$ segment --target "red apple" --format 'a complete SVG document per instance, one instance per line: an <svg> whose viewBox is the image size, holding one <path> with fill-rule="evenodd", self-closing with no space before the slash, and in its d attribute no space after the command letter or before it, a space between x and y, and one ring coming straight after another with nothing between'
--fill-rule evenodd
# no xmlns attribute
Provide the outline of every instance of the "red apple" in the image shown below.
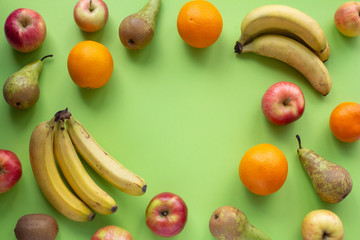
<svg viewBox="0 0 360 240"><path fill-rule="evenodd" d="M146 210L146 223L150 230L155 234L159 236L166 237L170 237L174 236L178 234L182 231L185 226L187 219L187 214L188 210L186 205L182 198L175 194L167 192L165 192L157 195L151 200Z"/></svg>
<svg viewBox="0 0 360 240"><path fill-rule="evenodd" d="M343 225L339 217L334 213L328 210L322 209L318 210L315 210L308 213L303 220L301 232L304 240L324 239L331 240L342 240L344 235Z"/></svg>
<svg viewBox="0 0 360 240"><path fill-rule="evenodd" d="M0 194L9 191L20 179L22 175L22 168L21 163L16 154L10 151L6 150L0 149Z"/></svg>
<svg viewBox="0 0 360 240"><path fill-rule="evenodd" d="M98 31L104 27L107 22L109 13L108 12L108 8L106 4L103 0L79 0L77 4L75 5L74 10L74 18L76 23L83 31L88 32L94 32Z"/></svg>
<svg viewBox="0 0 360 240"><path fill-rule="evenodd" d="M349 1L351 2L346 2L339 6L339 7L335 13L334 18L335 24L338 30L344 35L350 37L354 37L360 35L360 2L354 1Z"/></svg>
<svg viewBox="0 0 360 240"><path fill-rule="evenodd" d="M285 125L295 121L301 117L304 111L305 105L305 101L304 96L300 88L296 84L289 82L279 82L271 86L267 90L263 96L261 104L262 110L268 120L274 124L279 125Z"/></svg>
<svg viewBox="0 0 360 240"><path fill-rule="evenodd" d="M46 27L45 22L41 15L37 12L31 9L24 8L20 8L13 11L7 18L5 24L4 30L6 38L10 45L15 49L21 52L30 52L40 47L45 39L46 33Z"/></svg>
<svg viewBox="0 0 360 240"><path fill-rule="evenodd" d="M90 240L133 240L133 238L131 234L126 230L120 227L113 225L107 225L97 230L91 238Z"/></svg>

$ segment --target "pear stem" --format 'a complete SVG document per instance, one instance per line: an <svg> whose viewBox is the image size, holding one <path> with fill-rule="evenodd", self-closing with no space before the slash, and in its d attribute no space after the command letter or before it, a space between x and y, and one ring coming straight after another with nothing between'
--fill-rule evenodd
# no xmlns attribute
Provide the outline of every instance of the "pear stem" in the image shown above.
<svg viewBox="0 0 360 240"><path fill-rule="evenodd" d="M53 54L48 55L44 56L41 60L42 61L47 58L49 57L53 57Z"/></svg>
<svg viewBox="0 0 360 240"><path fill-rule="evenodd" d="M299 149L303 148L302 147L301 144L301 140L299 135L296 135L297 141L298 139Z"/></svg>

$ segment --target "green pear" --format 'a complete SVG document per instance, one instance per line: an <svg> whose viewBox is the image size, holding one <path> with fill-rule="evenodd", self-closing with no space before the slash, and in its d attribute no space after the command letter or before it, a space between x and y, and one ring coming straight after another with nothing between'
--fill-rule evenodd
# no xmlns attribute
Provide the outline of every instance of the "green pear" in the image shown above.
<svg viewBox="0 0 360 240"><path fill-rule="evenodd" d="M246 216L243 212L238 209L234 207L228 206L224 206L215 210L210 219L209 226L211 234L218 240L271 240L271 238L261 231L252 225L251 225Z"/></svg>
<svg viewBox="0 0 360 240"><path fill-rule="evenodd" d="M133 50L138 50L142 49L149 44L152 40L155 31L155 27L160 6L161 0L149 0L147 4L138 12L130 15L125 18L121 23L119 27L119 36L122 43L126 48Z"/></svg>
<svg viewBox="0 0 360 240"><path fill-rule="evenodd" d="M34 105L37 101L39 97L40 91L38 81L41 72L43 67L43 60L48 57L52 57L54 55L47 55L41 59L28 64L16 72L9 76L4 84L3 89L3 95L7 103L11 106L15 108L22 109L27 109Z"/></svg>
<svg viewBox="0 0 360 240"><path fill-rule="evenodd" d="M324 202L331 203L337 203L341 201L346 198L352 189L352 179L348 171L342 167L332 162L331 162L320 156L312 150L306 148L302 148L300 136L296 135L299 145L297 152L300 160L312 183L315 190L319 196Z"/></svg>

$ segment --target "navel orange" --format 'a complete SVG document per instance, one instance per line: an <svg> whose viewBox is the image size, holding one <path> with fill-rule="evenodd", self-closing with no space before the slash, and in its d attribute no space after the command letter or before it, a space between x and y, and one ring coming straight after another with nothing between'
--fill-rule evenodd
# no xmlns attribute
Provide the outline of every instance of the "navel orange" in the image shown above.
<svg viewBox="0 0 360 240"><path fill-rule="evenodd" d="M264 143L255 146L251 148L245 153L240 162L239 169L239 175L242 182L247 189L256 194L261 195L268 195L273 193L279 190L283 185L287 177L288 171L288 165L286 157L280 149L273 145Z"/></svg>
<svg viewBox="0 0 360 240"><path fill-rule="evenodd" d="M190 1L184 4L180 11L178 15L177 22L177 26L178 32L181 38L188 44L193 47L198 48L203 48L208 47L215 43L219 37L221 33L223 25L222 17L219 11L213 4L208 1L204 0L193 0L195 1Z"/></svg>
<svg viewBox="0 0 360 240"><path fill-rule="evenodd" d="M113 60L112 56L110 52L103 44L93 41L87 40L88 41L83 41L75 45L71 50L68 56L67 65L70 76L74 83L80 87L85 88L99 88L103 86L108 82L111 77L113 70Z"/></svg>
<svg viewBox="0 0 360 240"><path fill-rule="evenodd" d="M343 102L333 109L332 113L331 113L329 122L330 128L335 137L341 141L346 142L354 142L360 139L360 104L353 102Z"/></svg>

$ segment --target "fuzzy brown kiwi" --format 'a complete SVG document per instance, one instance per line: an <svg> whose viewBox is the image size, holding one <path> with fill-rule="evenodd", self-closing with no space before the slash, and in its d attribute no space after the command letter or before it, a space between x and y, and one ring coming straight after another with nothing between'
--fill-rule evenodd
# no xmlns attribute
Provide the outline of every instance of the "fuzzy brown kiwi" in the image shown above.
<svg viewBox="0 0 360 240"><path fill-rule="evenodd" d="M14 230L17 240L54 240L58 234L59 228L58 224L55 218L49 215L45 214L28 214L21 217L18 221L16 225Z"/></svg>

